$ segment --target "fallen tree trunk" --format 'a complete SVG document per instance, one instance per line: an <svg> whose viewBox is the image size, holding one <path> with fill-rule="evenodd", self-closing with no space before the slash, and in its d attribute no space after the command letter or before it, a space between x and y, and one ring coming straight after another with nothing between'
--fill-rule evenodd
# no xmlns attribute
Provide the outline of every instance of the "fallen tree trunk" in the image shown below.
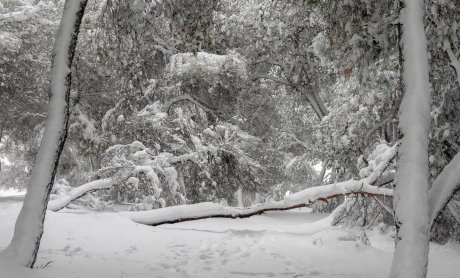
<svg viewBox="0 0 460 278"><path fill-rule="evenodd" d="M63 196L53 200L50 200L48 203L47 209L55 212L60 210L64 208L68 205L73 201L78 199L90 192L103 189L111 189L115 182L115 180L108 178L104 179L101 179L90 182L75 188L67 193Z"/></svg>
<svg viewBox="0 0 460 278"><path fill-rule="evenodd" d="M394 157L396 153L397 144L381 152L376 159L380 163L372 168L372 173L367 177L360 180L350 180L343 182L309 188L293 194L286 197L281 201L256 205L248 208L240 208L226 207L222 205L213 203L203 203L188 205L175 206L147 211L133 212L122 212L121 214L137 223L155 226L163 224L169 224L193 220L211 218L246 218L252 216L261 214L268 211L280 211L309 206L317 201L325 201L332 198L340 196L344 196L353 194L389 196L393 196L393 190L373 185L385 170L388 164Z"/></svg>
<svg viewBox="0 0 460 278"><path fill-rule="evenodd" d="M286 197L284 200L272 203L260 204L247 208L240 208L228 207L214 203L202 203L169 207L147 211L131 212L121 212L120 214L128 218L137 223L154 226L165 224L170 224L194 220L210 218L245 218L261 214L268 211L282 211L309 206L318 200L323 201L340 196L355 194L388 196L392 196L394 190L385 188L380 188L363 183L360 181L350 180L345 182L309 188Z"/></svg>

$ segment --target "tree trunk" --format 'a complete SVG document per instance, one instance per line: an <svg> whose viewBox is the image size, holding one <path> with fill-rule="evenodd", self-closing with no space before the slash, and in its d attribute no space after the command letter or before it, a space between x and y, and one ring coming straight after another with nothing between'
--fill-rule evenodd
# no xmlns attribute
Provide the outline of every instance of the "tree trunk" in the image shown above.
<svg viewBox="0 0 460 278"><path fill-rule="evenodd" d="M402 39L403 57L403 82L405 94L400 109L400 127L404 136L401 143L394 196L395 219L397 231L396 244L391 270L390 277L419 278L426 277L429 251L428 245L429 241L428 216L428 135L430 124L430 96L428 54L423 20L424 14L424 0L404 0L406 6L401 12L401 18L403 35Z"/></svg>
<svg viewBox="0 0 460 278"><path fill-rule="evenodd" d="M86 5L87 0L66 0L61 21L53 49L51 75L51 91L48 109L48 116L44 133L23 205L16 222L13 239L8 247L1 254L27 267L33 267L35 262L42 235L47 204L54 180L60 156L67 136L69 113L69 102L71 78L71 67L77 41L79 29Z"/></svg>

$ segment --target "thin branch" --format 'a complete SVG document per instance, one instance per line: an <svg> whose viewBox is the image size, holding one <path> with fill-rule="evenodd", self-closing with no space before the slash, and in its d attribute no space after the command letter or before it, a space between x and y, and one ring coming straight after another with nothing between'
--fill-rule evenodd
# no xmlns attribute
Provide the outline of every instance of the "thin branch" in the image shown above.
<svg viewBox="0 0 460 278"><path fill-rule="evenodd" d="M443 42L443 46L448 55L452 66L455 70L457 78L457 82L460 87L460 62L459 60L454 53L452 49L450 41L446 38Z"/></svg>
<svg viewBox="0 0 460 278"><path fill-rule="evenodd" d="M257 75L252 77L251 79L254 80L261 79L265 79L273 81L277 83L279 83L289 87L294 87L294 84L293 84L289 81L287 79L275 77L274 76L263 74L265 75Z"/></svg>
<svg viewBox="0 0 460 278"><path fill-rule="evenodd" d="M370 195L377 203L382 208L392 216L394 217L394 213L393 209L390 208L382 202L379 199L372 195Z"/></svg>
<svg viewBox="0 0 460 278"><path fill-rule="evenodd" d="M204 111L209 112L215 114L221 114L220 112L212 108L210 108L210 106L201 101L199 101L187 94L188 95L183 95L175 98L168 101L164 106L168 114L170 113L171 106L176 103L182 101L187 101L191 102L196 105L203 109Z"/></svg>

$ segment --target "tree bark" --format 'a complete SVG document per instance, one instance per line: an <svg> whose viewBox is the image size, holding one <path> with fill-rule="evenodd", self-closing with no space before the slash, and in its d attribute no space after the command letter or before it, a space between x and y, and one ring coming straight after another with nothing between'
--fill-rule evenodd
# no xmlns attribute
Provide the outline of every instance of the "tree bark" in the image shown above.
<svg viewBox="0 0 460 278"><path fill-rule="evenodd" d="M400 17L402 24L403 35L402 39L403 57L403 82L405 94L400 109L400 127L404 136L399 151L399 160L396 178L396 186L394 194L395 222L397 231L396 244L390 275L393 278L423 278L427 275L429 233L428 224L428 149L430 121L430 96L428 54L423 20L424 14L424 0L404 0L406 7L402 8Z"/></svg>
<svg viewBox="0 0 460 278"><path fill-rule="evenodd" d="M67 136L69 113L69 103L71 79L71 67L81 22L87 2L86 0L66 0L61 21L53 49L52 60L50 97L47 121L31 178L22 208L16 222L13 239L7 248L1 254L26 267L33 267L35 262L43 231L46 209L60 157Z"/></svg>

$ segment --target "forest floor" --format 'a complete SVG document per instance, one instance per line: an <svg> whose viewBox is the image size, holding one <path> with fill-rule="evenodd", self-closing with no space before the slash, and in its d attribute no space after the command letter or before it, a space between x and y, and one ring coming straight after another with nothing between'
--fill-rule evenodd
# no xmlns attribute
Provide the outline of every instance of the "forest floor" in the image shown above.
<svg viewBox="0 0 460 278"><path fill-rule="evenodd" d="M58 213L48 212L45 224L45 229L36 265L38 269L30 270L16 268L7 262L0 260L0 278L47 277L117 278L158 277L172 278L189 277L291 277L387 277L390 269L393 247L393 230L378 228L365 231L371 245L365 245L362 235L364 230L331 227L326 214L311 214L308 209L268 213L246 219L210 219L153 227L137 224L115 212L100 212L65 209ZM431 244L430 254L429 277L457 278L460 271L460 243L450 243L445 245ZM14 223L21 206L19 197L0 198L0 250L7 246L13 234Z"/></svg>

